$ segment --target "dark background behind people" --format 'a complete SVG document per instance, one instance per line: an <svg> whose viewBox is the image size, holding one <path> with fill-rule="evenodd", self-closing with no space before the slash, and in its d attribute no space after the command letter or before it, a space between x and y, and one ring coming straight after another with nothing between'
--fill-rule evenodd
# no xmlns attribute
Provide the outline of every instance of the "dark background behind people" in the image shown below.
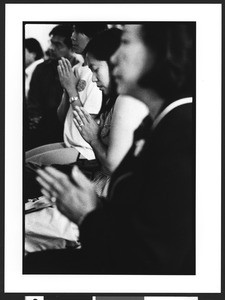
<svg viewBox="0 0 225 300"><path fill-rule="evenodd" d="M25 97L23 105L24 105L24 134L25 144L27 145L29 142L29 121L27 107L27 99L30 87L30 83L33 75L33 73L37 66L45 60L43 58L44 54L42 48L39 42L39 41L34 38L26 38L24 42L25 67Z"/></svg>

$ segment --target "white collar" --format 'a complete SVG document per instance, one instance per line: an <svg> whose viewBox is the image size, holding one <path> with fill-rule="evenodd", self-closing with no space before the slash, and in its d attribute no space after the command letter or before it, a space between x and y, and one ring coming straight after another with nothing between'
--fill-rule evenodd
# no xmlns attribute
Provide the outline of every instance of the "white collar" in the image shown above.
<svg viewBox="0 0 225 300"><path fill-rule="evenodd" d="M180 99L176 101L173 102L166 107L157 117L153 123L152 128L155 129L155 128L164 117L170 112L177 107L185 104L192 103L192 97L188 97L186 98Z"/></svg>

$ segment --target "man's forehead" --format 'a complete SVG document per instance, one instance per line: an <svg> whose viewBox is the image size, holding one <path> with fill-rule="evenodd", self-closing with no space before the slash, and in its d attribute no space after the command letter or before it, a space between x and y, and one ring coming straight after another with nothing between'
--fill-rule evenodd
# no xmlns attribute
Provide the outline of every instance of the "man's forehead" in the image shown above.
<svg viewBox="0 0 225 300"><path fill-rule="evenodd" d="M55 42L61 43L64 44L65 37L64 37L57 35L51 35L50 40L50 41L54 43Z"/></svg>

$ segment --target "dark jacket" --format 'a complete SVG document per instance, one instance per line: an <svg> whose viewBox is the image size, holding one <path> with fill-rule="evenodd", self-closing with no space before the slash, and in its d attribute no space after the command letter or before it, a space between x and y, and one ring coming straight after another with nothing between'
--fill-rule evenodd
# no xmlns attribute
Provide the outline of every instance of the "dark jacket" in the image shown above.
<svg viewBox="0 0 225 300"><path fill-rule="evenodd" d="M100 271L104 273L129 274L195 274L195 268L195 159L194 126L192 118L192 104L185 104L174 109L162 119L156 128L152 131L152 122L149 116L135 132L135 140L133 146L112 177L109 194L109 198L102 208L92 212L85 218L81 226L81 240L84 252L94 260L99 261ZM138 156L134 155L137 143L141 144L140 140L144 140L145 144Z"/></svg>
<svg viewBox="0 0 225 300"><path fill-rule="evenodd" d="M54 60L47 60L37 66L34 71L33 74L30 85L30 90L28 96L28 105L27 103L28 109L29 117L33 117L42 116L48 113L49 111L56 110L59 105L61 101L63 90L60 83L58 74L57 69L58 62Z"/></svg>

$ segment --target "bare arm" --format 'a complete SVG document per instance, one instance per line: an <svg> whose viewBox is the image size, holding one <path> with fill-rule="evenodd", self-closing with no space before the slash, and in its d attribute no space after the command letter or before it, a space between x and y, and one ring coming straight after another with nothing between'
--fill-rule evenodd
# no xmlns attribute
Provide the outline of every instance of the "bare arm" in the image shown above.
<svg viewBox="0 0 225 300"><path fill-rule="evenodd" d="M69 98L66 92L64 90L64 93L63 93L61 102L57 110L57 114L60 122L63 123L64 123L66 116L67 113L69 108Z"/></svg>
<svg viewBox="0 0 225 300"><path fill-rule="evenodd" d="M143 119L148 113L148 109L144 104L137 100L133 98L125 96L120 96L117 100L114 108L109 138L109 144L108 148L102 143L98 136L97 132L96 130L94 135L89 133L93 131L94 125L91 120L90 115L87 114L83 108L75 110L74 115L76 119L75 124L85 140L92 146L94 151L96 155L100 161L103 167L107 172L112 173L116 168L122 160L128 151L132 144L133 140L133 134L134 130L138 127ZM80 126L80 124L86 124L86 122L90 124L89 129L85 130L85 126Z"/></svg>
<svg viewBox="0 0 225 300"><path fill-rule="evenodd" d="M128 96L119 96L115 104L112 119L110 131L109 141L109 145L108 150L106 156L106 167L111 173L115 170L129 150L133 142L133 134L135 130L140 124L144 118L149 112L147 106L138 100Z"/></svg>

